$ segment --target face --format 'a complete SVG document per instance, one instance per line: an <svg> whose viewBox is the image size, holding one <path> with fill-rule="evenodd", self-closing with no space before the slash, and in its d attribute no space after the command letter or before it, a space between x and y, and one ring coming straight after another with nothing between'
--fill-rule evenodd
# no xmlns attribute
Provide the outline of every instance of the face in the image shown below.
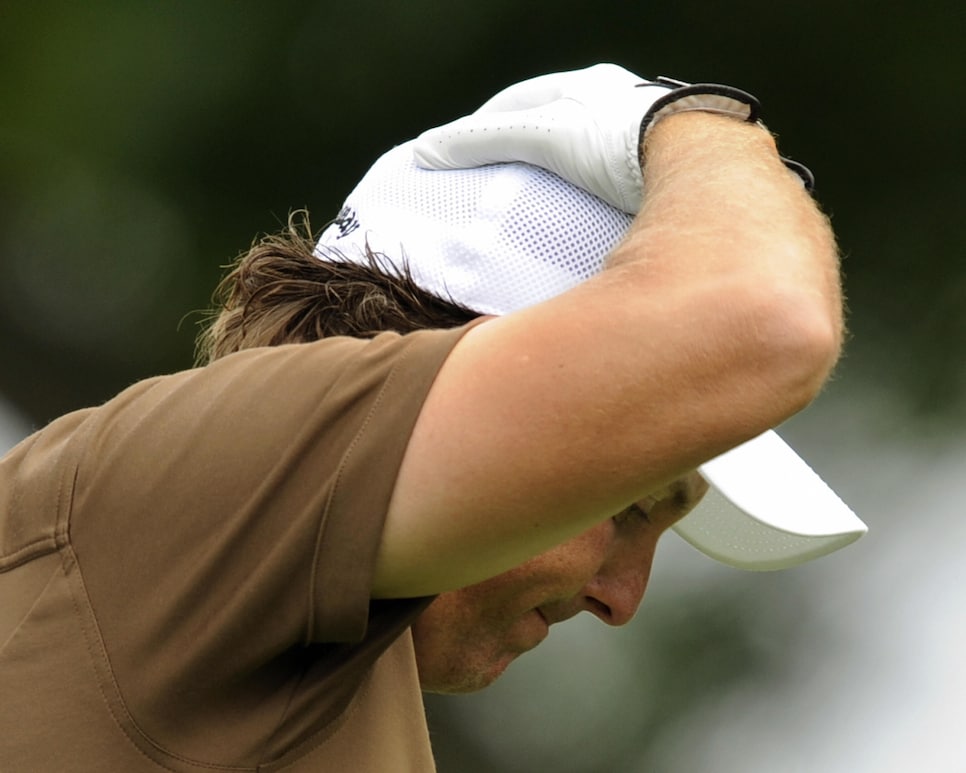
<svg viewBox="0 0 966 773"><path fill-rule="evenodd" d="M586 610L612 626L625 624L634 616L645 590L657 541L661 534L695 506L708 487L695 472L613 518L507 572L475 585L440 595L414 623L413 633L421 685L426 692L463 693L481 689L494 681L516 657L538 645L547 636L550 626Z"/></svg>

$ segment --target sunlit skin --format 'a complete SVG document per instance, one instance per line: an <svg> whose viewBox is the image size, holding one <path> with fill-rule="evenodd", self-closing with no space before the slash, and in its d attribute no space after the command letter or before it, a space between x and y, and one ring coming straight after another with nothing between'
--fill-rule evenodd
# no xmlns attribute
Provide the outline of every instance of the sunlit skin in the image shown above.
<svg viewBox="0 0 966 773"><path fill-rule="evenodd" d="M516 657L540 644L548 636L549 627L587 610L609 625L624 625L632 619L645 592L658 538L698 503L708 487L695 472L613 518L507 572L475 585L440 595L414 623L413 633L421 686L426 692L461 693L476 691L493 683Z"/></svg>

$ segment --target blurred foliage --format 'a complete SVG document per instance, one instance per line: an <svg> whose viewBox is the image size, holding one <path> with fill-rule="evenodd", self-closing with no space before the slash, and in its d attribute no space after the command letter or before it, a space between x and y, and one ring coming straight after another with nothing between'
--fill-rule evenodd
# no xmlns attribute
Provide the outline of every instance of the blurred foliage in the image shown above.
<svg viewBox="0 0 966 773"><path fill-rule="evenodd" d="M924 411L947 411L960 405L966 373L958 348L966 326L966 280L962 135L966 60L960 41L966 10L950 2L919 2L913 10L861 0L846 4L829 2L638 3L615 9L580 0L468 3L282 0L271 4L231 1L142 3L102 0L90 3L5 3L0 11L0 293L0 389L40 424L68 409L102 400L136 378L191 365L195 324L222 267L263 231L275 230L293 208L308 206L318 227L336 212L343 197L379 152L429 126L467 112L498 88L530 75L612 59L642 73L739 84L759 96L787 154L807 162L819 178L819 197L834 220L845 255L854 339L842 372L891 385Z"/></svg>

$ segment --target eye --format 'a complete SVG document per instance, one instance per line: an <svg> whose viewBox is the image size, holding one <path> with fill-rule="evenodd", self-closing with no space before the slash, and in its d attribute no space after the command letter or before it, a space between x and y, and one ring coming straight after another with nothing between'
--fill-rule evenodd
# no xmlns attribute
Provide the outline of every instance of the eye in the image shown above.
<svg viewBox="0 0 966 773"><path fill-rule="evenodd" d="M639 523L651 523L649 515L639 503L634 503L612 519L619 525L629 525Z"/></svg>

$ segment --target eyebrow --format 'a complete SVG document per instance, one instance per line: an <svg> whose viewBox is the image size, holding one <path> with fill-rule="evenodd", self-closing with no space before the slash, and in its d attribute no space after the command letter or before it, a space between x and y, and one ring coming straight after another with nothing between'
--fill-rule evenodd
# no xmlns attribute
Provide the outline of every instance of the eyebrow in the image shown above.
<svg viewBox="0 0 966 773"><path fill-rule="evenodd" d="M690 487L686 483L682 483L675 487L673 492L672 499L674 506L679 509L683 509L693 507L696 503Z"/></svg>

